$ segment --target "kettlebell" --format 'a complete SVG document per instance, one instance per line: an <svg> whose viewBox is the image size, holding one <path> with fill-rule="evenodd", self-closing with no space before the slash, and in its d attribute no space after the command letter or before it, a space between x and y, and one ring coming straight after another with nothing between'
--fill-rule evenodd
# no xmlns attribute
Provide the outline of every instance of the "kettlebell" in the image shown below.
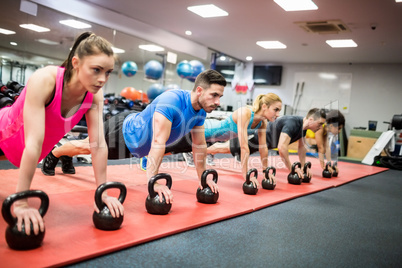
<svg viewBox="0 0 402 268"><path fill-rule="evenodd" d="M299 177L295 170L297 166L298 167L301 168L301 163L299 162L294 162L292 166L292 168L291 172L288 176L288 183L298 185L300 185L302 181L302 178Z"/></svg>
<svg viewBox="0 0 402 268"><path fill-rule="evenodd" d="M198 188L196 193L197 201L201 203L210 204L215 204L217 201L219 197L219 192L215 193L214 193L208 185L206 181L209 174L213 174L213 180L216 184L218 180L218 174L216 170L212 169L208 169L203 172L201 178L201 185L204 189Z"/></svg>
<svg viewBox="0 0 402 268"><path fill-rule="evenodd" d="M332 177L337 177L338 175L338 173L335 168L337 167L337 161L334 161L333 163L333 167L334 169L332 175Z"/></svg>
<svg viewBox="0 0 402 268"><path fill-rule="evenodd" d="M276 174L276 168L272 166L271 166L269 167L268 167L264 170L265 176L261 183L262 184L262 188L265 189L270 190L274 190L276 186L276 183L275 183L269 179L269 171L272 170L272 174L275 178Z"/></svg>
<svg viewBox="0 0 402 268"><path fill-rule="evenodd" d="M307 174L307 169L311 169L311 162L307 162L304 164L303 171L303 177L302 182L309 183L311 180L311 176L310 178Z"/></svg>
<svg viewBox="0 0 402 268"><path fill-rule="evenodd" d="M172 179L170 175L166 173L160 173L150 178L150 179L148 183L148 190L149 194L147 198L146 199L146 209L148 213L158 215L164 215L168 214L171 208L172 204L167 204L165 199L163 195L162 197L162 202L160 202L159 197L159 196L154 190L154 186L155 182L161 179L165 179L166 181L166 185L170 190L172 186Z"/></svg>
<svg viewBox="0 0 402 268"><path fill-rule="evenodd" d="M38 190L26 190L28 191L19 192L11 195L6 198L3 203L2 208L2 214L4 219L9 225L6 229L5 238L6 236L6 241L10 248L18 250L27 250L36 248L41 246L43 240L45 235L45 231L41 232L40 229L38 235L33 234L33 225L30 221L31 233L32 234L28 235L25 232L25 222L22 226L22 230L18 232L17 225L17 218L13 217L11 213L11 207L14 202L18 200L23 199L30 197L37 197L41 200L41 204L38 210L42 218L44 217L48 209L49 205L49 200L48 196L45 192Z"/></svg>
<svg viewBox="0 0 402 268"><path fill-rule="evenodd" d="M246 182L244 182L243 187L243 192L246 194L252 195L256 195L258 191L258 188L254 187L253 183L250 180L251 173L252 174L254 174L254 177L258 178L258 173L257 169L253 168L248 171L246 175Z"/></svg>
<svg viewBox="0 0 402 268"><path fill-rule="evenodd" d="M96 189L95 194L95 203L100 211L99 213L95 211L93 213L93 222L96 228L102 230L115 230L119 229L124 219L123 214L118 217L113 218L109 209L106 204L102 200L102 195L105 190L112 188L116 188L120 190L120 193L118 199L120 203L123 203L126 197L127 190L124 184L117 182L107 182L102 184Z"/></svg>
<svg viewBox="0 0 402 268"><path fill-rule="evenodd" d="M330 167L331 167L331 163L329 160L326 164L325 168L322 173L322 176L325 178L331 178L332 176L331 172L327 169Z"/></svg>

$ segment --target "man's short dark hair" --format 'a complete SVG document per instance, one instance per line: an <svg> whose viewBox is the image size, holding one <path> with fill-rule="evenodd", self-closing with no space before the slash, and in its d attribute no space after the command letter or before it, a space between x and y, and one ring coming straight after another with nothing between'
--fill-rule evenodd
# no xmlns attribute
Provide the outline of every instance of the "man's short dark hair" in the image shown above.
<svg viewBox="0 0 402 268"><path fill-rule="evenodd" d="M202 72L197 76L193 90L194 91L199 86L200 86L205 89L209 88L212 84L216 84L220 85L224 87L227 85L226 79L218 72L214 70L210 69L209 69Z"/></svg>
<svg viewBox="0 0 402 268"><path fill-rule="evenodd" d="M306 118L308 118L312 116L316 120L320 118L322 118L326 119L326 114L324 109L314 108L310 110L309 111L307 114Z"/></svg>

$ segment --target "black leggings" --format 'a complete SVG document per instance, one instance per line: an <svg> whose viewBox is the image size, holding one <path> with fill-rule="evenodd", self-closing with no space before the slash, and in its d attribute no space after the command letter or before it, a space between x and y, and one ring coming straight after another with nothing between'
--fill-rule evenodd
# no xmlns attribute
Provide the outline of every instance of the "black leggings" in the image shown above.
<svg viewBox="0 0 402 268"><path fill-rule="evenodd" d="M259 146L258 135L254 135L253 137L248 140L248 143L250 155L254 153L259 151ZM240 155L241 152L239 140L237 137L230 140L230 151L233 156Z"/></svg>
<svg viewBox="0 0 402 268"><path fill-rule="evenodd" d="M108 148L108 159L114 160L119 159L132 158L133 156L127 147L124 140L123 131L123 125L124 119L130 114L134 112L132 111L120 113L112 117L104 122L104 132L105 138Z"/></svg>

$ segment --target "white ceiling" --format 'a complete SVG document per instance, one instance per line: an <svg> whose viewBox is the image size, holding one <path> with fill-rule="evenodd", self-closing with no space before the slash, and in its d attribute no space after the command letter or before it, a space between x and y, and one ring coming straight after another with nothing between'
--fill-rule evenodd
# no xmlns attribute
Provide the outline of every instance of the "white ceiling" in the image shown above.
<svg viewBox="0 0 402 268"><path fill-rule="evenodd" d="M172 0L81 0L82 3L111 11L147 24L214 50L219 51L242 61L248 56L252 56L254 62L283 63L402 63L402 3L395 3L395 0L314 0L319 9L314 11L286 12L271 0ZM0 34L0 55L20 56L26 59L35 58L30 54L36 54L44 58L64 59L72 41L81 31L73 30L59 24L58 20L65 19L66 15L52 9L40 7L36 17L24 13L19 10L20 0L2 0L2 14L0 18L0 27L17 31L16 35L5 36ZM138 44L146 42L144 40L120 33L113 35L113 30L105 27L108 23L108 17L99 18L104 26L96 25L91 30L105 37L128 52L120 58L142 61L145 53L139 51ZM340 20L350 28L351 32L338 34L321 34L308 33L294 23L300 21L321 21L323 20ZM187 6L212 3L228 12L230 16L224 17L204 19L187 10ZM328 39L352 39L359 45L355 48L330 48L324 41ZM53 29L48 33L36 34L19 28L18 24L32 22ZM278 40L287 45L285 50L266 50L256 45L256 42L262 40ZM43 38L59 42L58 46L41 45L33 40ZM78 17L83 21L89 16L84 9ZM170 47L180 47L180 41L170 42ZM17 41L20 47L11 47L9 41ZM187 30L192 30L193 36L187 36L183 33ZM36 2L52 3L52 0L41 0ZM68 1L62 1L67 5ZM374 31L372 25L376 26Z"/></svg>
<svg viewBox="0 0 402 268"><path fill-rule="evenodd" d="M213 49L224 52L243 61L246 56L252 56L255 61L272 62L309 62L342 63L348 62L359 63L402 63L402 3L395 3L395 0L314 0L319 10L311 11L286 12L272 0L176 0L172 1L152 0L141 1L135 0L87 0L90 2L163 29L190 39ZM293 23L299 21L316 21L340 19L351 29L351 33L323 35L308 33ZM230 16L224 17L204 19L187 10L187 6L212 3L228 12ZM358 44L357 48L332 49L324 41L328 39L348 39L352 39ZM278 40L287 45L287 50L266 50L256 45L258 40ZM183 33L187 30L191 30L194 34L189 38ZM376 24L376 29L372 31L371 24Z"/></svg>

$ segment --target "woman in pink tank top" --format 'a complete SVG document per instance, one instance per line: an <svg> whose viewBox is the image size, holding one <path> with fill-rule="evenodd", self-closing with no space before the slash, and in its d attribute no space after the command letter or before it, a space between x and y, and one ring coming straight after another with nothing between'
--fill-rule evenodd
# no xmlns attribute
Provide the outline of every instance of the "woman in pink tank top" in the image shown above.
<svg viewBox="0 0 402 268"><path fill-rule="evenodd" d="M77 38L66 61L60 67L54 66L48 66L38 70L32 75L17 101L11 106L0 110L0 150L12 164L20 168L16 192L29 190L38 162L47 155L58 141L78 123L85 113L88 126L88 134L91 144L97 144L91 148L93 167L97 186L106 182L107 148L103 133L103 121L101 120L103 111L103 87L114 67L114 55L110 43L103 38L87 31ZM29 207L27 200L19 200L14 203L14 212L18 220L17 227L20 231L24 220L26 233L30 235L31 231L29 220L33 223L33 231L36 235L40 230L44 232L44 223L37 209ZM102 200L109 208L113 216L118 217L123 214L123 206L116 198L103 195Z"/></svg>

